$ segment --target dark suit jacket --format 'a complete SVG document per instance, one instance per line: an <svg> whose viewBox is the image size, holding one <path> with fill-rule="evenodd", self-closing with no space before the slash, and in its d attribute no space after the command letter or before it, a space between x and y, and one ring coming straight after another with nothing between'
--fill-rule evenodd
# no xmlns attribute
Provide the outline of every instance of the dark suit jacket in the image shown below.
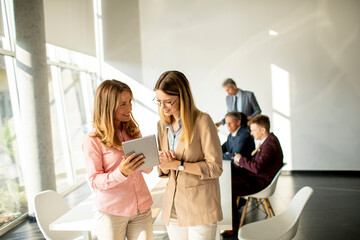
<svg viewBox="0 0 360 240"><path fill-rule="evenodd" d="M248 158L244 156L241 157L240 162L241 167L247 170L249 177L253 179L256 178L256 182L258 183L260 188L262 189L268 186L276 174L283 165L283 155L281 147L279 141L276 136L271 132L269 136L268 136L252 158ZM246 175L243 176L246 178Z"/></svg>
<svg viewBox="0 0 360 240"><path fill-rule="evenodd" d="M250 134L245 128L241 127L238 131L235 137L232 136L231 133L229 134L226 142L222 145L223 159L224 160L232 160L232 157L234 157L234 153L239 153L244 156L249 157L251 157L251 153L255 148L254 140L252 136Z"/></svg>

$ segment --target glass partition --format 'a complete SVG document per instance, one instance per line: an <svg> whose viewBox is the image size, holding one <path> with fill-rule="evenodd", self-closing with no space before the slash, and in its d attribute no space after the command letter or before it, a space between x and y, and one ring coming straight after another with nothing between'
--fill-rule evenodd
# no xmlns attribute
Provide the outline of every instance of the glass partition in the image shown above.
<svg viewBox="0 0 360 240"><path fill-rule="evenodd" d="M15 130L15 122L12 109L11 101L4 56L0 56L0 231L10 223L15 220L23 214L27 212L27 201L25 195L23 181L20 167L20 163L18 151L17 138Z"/></svg>
<svg viewBox="0 0 360 240"><path fill-rule="evenodd" d="M68 128L68 136L69 141L72 164L74 168L76 177L82 177L85 173L85 166L82 153L82 144L85 134L89 131L88 126L88 122L86 116L84 102L84 95L82 87L81 88L80 74L79 72L66 69L61 69L61 78L63 89L65 116Z"/></svg>
<svg viewBox="0 0 360 240"><path fill-rule="evenodd" d="M49 77L48 75L49 83L49 87L50 109L51 119L52 139L54 159L57 189L60 190L65 189L72 184L72 176L68 176L66 161L69 161L68 157L68 153L66 141L66 132L65 134L66 127L65 129L61 120L62 111L60 102L61 100L56 97L56 83L54 83L52 67L48 67Z"/></svg>

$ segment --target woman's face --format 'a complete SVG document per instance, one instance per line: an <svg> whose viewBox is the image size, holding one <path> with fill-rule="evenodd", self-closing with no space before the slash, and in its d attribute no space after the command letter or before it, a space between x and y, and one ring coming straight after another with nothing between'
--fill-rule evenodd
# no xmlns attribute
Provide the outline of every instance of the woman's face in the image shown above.
<svg viewBox="0 0 360 240"><path fill-rule="evenodd" d="M130 114L132 110L132 102L131 95L128 91L124 91L120 94L119 99L119 104L115 112L114 117L114 122L118 122L117 123L121 122L125 122L130 121Z"/></svg>
<svg viewBox="0 0 360 240"><path fill-rule="evenodd" d="M180 105L179 96L169 95L160 90L156 90L156 97L158 105L165 116L169 116L174 115L177 117L180 117Z"/></svg>

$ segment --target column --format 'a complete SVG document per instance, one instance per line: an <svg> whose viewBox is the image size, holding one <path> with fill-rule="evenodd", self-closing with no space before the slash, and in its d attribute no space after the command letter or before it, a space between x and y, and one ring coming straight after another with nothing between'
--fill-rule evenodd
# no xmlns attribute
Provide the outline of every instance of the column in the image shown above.
<svg viewBox="0 0 360 240"><path fill-rule="evenodd" d="M29 211L29 216L34 216L33 203L33 198L35 194L41 191L49 189L56 190L56 186L51 131L50 106L49 100L48 77L45 38L44 11L43 0L14 0L14 9L16 32L16 46L17 78L19 97L22 128L19 144L21 164L24 179Z"/></svg>

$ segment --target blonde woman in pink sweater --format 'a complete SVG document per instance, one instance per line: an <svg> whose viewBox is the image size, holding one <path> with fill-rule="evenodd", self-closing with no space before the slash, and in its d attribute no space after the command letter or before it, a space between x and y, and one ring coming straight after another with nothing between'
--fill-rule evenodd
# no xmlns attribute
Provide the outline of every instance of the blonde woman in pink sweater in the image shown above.
<svg viewBox="0 0 360 240"><path fill-rule="evenodd" d="M127 157L123 153L122 142L141 137L141 135L138 125L134 119L132 113L132 105L133 97L132 92L128 85L116 80L106 80L98 87L95 97L93 124L94 130L84 138L83 147L83 151L85 159L88 178L95 193L96 197L95 203L96 211L95 217L96 223L95 231L98 239L103 240L119 239L140 240L149 240L153 239L151 210L152 200L150 193L141 172L150 173L153 168L140 171L135 171L144 164L144 159L142 155L135 158L135 153Z"/></svg>

